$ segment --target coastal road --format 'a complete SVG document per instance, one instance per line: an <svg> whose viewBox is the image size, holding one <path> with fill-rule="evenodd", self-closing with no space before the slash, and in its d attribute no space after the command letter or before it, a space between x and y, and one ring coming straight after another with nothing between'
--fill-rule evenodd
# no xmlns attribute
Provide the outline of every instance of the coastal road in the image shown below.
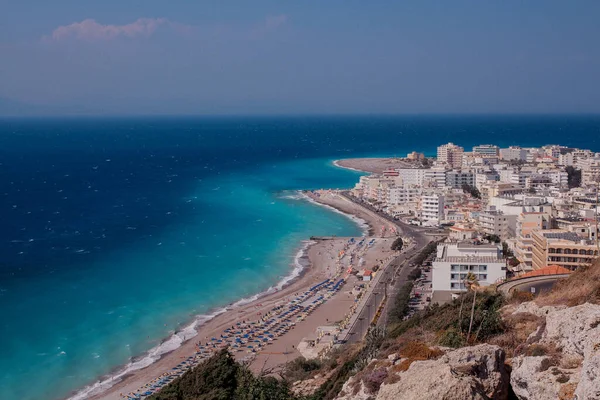
<svg viewBox="0 0 600 400"><path fill-rule="evenodd" d="M568 278L569 274L559 274L557 275L545 275L514 279L503 283L498 286L497 290L507 295L514 290L531 292L533 287L536 295L541 291L550 289L558 279Z"/></svg>
<svg viewBox="0 0 600 400"><path fill-rule="evenodd" d="M411 238L412 244L382 268L368 288L366 293L359 303L358 311L345 336L340 334L340 340L350 343L354 343L363 339L387 292L387 299L378 322L378 326L385 326L389 309L393 304L393 300L398 291L407 281L411 269L408 266L410 259L421 251L432 239L427 237L424 232L409 225L393 219L368 207L365 207L378 215L387 219L401 230L402 236ZM349 196L344 197L364 207L364 205L356 202Z"/></svg>

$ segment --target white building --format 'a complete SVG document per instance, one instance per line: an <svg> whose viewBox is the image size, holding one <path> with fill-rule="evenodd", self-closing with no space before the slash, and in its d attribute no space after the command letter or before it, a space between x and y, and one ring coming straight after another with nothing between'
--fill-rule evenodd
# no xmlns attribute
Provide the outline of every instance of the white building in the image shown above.
<svg viewBox="0 0 600 400"><path fill-rule="evenodd" d="M405 186L399 187L395 186L389 188L388 205L402 205L408 203L417 203L421 193L421 188L412 186Z"/></svg>
<svg viewBox="0 0 600 400"><path fill-rule="evenodd" d="M470 186L474 186L475 180L474 173L470 172L465 172L452 170L445 173L445 185L452 188L462 188L462 186L466 184Z"/></svg>
<svg viewBox="0 0 600 400"><path fill-rule="evenodd" d="M475 275L480 286L487 286L501 281L506 278L506 263L499 245L492 244L478 245L467 242L460 242L456 243L443 243L438 245L436 258L433 263L432 289L436 298L436 292L458 293L466 291L465 280L469 272Z"/></svg>
<svg viewBox="0 0 600 400"><path fill-rule="evenodd" d="M462 157L464 152L463 148L452 143L448 143L437 148L437 159L439 162L446 163L453 168L460 168L462 165Z"/></svg>
<svg viewBox="0 0 600 400"><path fill-rule="evenodd" d="M581 163L582 177L582 185L596 186L597 181L600 177L600 159L590 158Z"/></svg>
<svg viewBox="0 0 600 400"><path fill-rule="evenodd" d="M509 183L523 187L525 187L527 178L532 176L534 172L528 169L518 169L511 169L503 170L499 171L500 181L501 182Z"/></svg>
<svg viewBox="0 0 600 400"><path fill-rule="evenodd" d="M421 168L401 168L397 169L400 178L402 178L404 185L413 185L422 186L425 176L427 169Z"/></svg>
<svg viewBox="0 0 600 400"><path fill-rule="evenodd" d="M429 169L425 170L425 174L423 182L424 184L428 184L437 187L444 187L446 183L446 167L434 167Z"/></svg>
<svg viewBox="0 0 600 400"><path fill-rule="evenodd" d="M568 187L568 173L563 170L553 169L555 170L539 170L539 174L546 176L549 178L553 185L558 186L556 187L564 188Z"/></svg>
<svg viewBox="0 0 600 400"><path fill-rule="evenodd" d="M481 172L477 172L475 175L475 187L480 190L482 186L488 183L499 181L500 177L498 173L494 171L483 171Z"/></svg>
<svg viewBox="0 0 600 400"><path fill-rule="evenodd" d="M423 195L421 198L420 208L421 213L421 217L423 221L430 222L437 224L441 223L444 218L444 213L445 199L443 195L435 194L430 195Z"/></svg>
<svg viewBox="0 0 600 400"><path fill-rule="evenodd" d="M492 156L498 156L499 154L499 147L495 145L483 144L485 145L474 146L472 150L473 152L481 155Z"/></svg>
<svg viewBox="0 0 600 400"><path fill-rule="evenodd" d="M494 206L487 210L480 212L478 216L478 223L480 231L489 235L496 235L503 239L509 238L509 217L505 215L500 211L496 210Z"/></svg>
<svg viewBox="0 0 600 400"><path fill-rule="evenodd" d="M507 161L526 161L527 157L527 150L522 148L518 146L511 146L508 148L500 149L500 159Z"/></svg>

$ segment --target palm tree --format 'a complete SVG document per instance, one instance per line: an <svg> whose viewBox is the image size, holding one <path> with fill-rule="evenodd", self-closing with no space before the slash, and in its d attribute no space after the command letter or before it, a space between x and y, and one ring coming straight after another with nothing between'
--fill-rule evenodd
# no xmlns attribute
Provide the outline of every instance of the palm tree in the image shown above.
<svg viewBox="0 0 600 400"><path fill-rule="evenodd" d="M473 273L469 272L465 279L465 284L468 290L473 292L473 301L471 310L470 321L469 327L467 335L467 341L468 343L471 334L474 316L475 307L476 299L477 289L479 285L477 278Z"/></svg>
<svg viewBox="0 0 600 400"><path fill-rule="evenodd" d="M465 297L464 293L462 296L461 294L461 302L459 310L458 323L458 327L460 335L462 336L462 311L464 303Z"/></svg>

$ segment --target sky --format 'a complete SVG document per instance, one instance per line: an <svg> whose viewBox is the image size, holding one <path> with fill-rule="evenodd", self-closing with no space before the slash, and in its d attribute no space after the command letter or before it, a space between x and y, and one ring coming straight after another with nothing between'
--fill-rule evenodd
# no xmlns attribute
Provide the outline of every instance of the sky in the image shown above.
<svg viewBox="0 0 600 400"><path fill-rule="evenodd" d="M600 113L600 1L529 0L478 1L378 0L263 1L65 0L0 0L0 115L176 115L361 114Z"/></svg>

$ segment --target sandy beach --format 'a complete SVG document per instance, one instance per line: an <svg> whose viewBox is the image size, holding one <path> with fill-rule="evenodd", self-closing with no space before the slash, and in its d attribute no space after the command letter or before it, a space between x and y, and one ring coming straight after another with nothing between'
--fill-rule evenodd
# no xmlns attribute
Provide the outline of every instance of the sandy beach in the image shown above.
<svg viewBox="0 0 600 400"><path fill-rule="evenodd" d="M275 306L288 304L295 295L328 278L332 278L336 273L336 261L340 251L348 243L348 238L328 238L315 241L308 249L309 266L305 268L299 277L281 290L265 295L254 301L238 307L233 307L197 328L197 336L192 338L170 353L163 355L161 359L145 368L133 371L116 383L112 382L113 386L101 393L84 397L91 399L122 399L121 395L136 391L142 386L162 375L196 352L196 342L206 342L213 337L218 337L226 329L241 321L255 321ZM251 364L251 369L257 372L264 370L275 370L300 355L296 347L303 338L315 332L317 327L341 320L348 312L354 301L349 293L356 282L356 276L350 275L344 286L305 319L257 353ZM306 194L313 200L357 217L365 221L369 227L369 236L379 237L365 254L364 259L365 266L373 265L391 254L390 245L394 235L389 229L392 224L368 210L349 201L333 191L324 190ZM248 353L236 353L237 358L247 357Z"/></svg>
<svg viewBox="0 0 600 400"><path fill-rule="evenodd" d="M345 159L337 160L333 163L340 167L370 173L382 173L384 170L398 168L407 168L413 165L408 161L396 158L353 158L351 159Z"/></svg>

